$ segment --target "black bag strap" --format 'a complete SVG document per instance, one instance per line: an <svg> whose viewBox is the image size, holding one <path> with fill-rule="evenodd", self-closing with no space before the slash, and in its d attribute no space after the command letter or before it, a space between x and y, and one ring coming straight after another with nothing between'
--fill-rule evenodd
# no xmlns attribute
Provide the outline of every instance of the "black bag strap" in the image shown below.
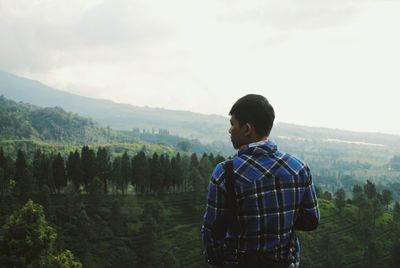
<svg viewBox="0 0 400 268"><path fill-rule="evenodd" d="M232 159L231 159L226 162L226 163L224 167L226 183L227 195L226 194L227 199L228 207L232 209L232 216L230 220L229 221L228 226L229 230L235 233L238 233L240 228L239 229L239 224L237 220L238 210L236 197L235 188L235 179Z"/></svg>
<svg viewBox="0 0 400 268"><path fill-rule="evenodd" d="M229 204L229 208L231 208L235 215L236 209L236 200L235 187L235 183L233 167L233 162L230 158L226 163L224 167L225 171L226 186L227 192L227 203Z"/></svg>
<svg viewBox="0 0 400 268"><path fill-rule="evenodd" d="M228 230L235 230L237 224L234 224L237 213L236 199L235 190L235 183L234 178L233 163L231 159L225 162L224 171L226 187L227 193L226 191L226 196L228 208L232 209L232 215L230 218L224 217L217 220L212 224L211 233L212 238L219 240L225 238L226 233Z"/></svg>

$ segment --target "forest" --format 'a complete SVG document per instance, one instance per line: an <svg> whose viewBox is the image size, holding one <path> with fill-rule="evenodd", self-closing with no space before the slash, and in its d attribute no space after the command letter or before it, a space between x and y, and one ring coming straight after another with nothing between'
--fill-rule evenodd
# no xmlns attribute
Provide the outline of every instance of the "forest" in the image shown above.
<svg viewBox="0 0 400 268"><path fill-rule="evenodd" d="M21 149L14 160L0 148L0 184L1 188L0 225L0 263L5 267L41 267L45 266L66 267L206 267L201 252L200 230L206 195L205 191L209 176L215 164L224 160L223 156L208 154L198 155L194 153L183 155L179 153L171 155L155 153L148 155L143 150L131 155L125 152L114 157L105 148L100 147L96 150L84 145L80 151L76 150L63 157L61 153L47 154L38 149L31 159ZM400 206L392 197L392 192L388 189L378 190L373 182L368 181L364 184L354 184L350 197L342 187L332 193L317 187L321 211L321 225L314 233L299 232L302 249L302 267L395 267L399 260L400 240ZM21 238L21 231L31 234L29 241Z"/></svg>

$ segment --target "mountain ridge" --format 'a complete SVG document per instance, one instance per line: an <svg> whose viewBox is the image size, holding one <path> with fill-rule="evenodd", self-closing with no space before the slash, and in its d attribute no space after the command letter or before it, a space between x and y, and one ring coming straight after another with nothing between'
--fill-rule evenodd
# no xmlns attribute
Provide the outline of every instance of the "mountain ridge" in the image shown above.
<svg viewBox="0 0 400 268"><path fill-rule="evenodd" d="M103 125L112 127L113 129L129 131L136 128L150 130L154 128L167 129L172 134L191 139L197 139L204 143L221 142L227 143L229 139L228 129L229 125L228 118L220 115L210 114L202 114L189 111L177 110L171 110L159 107L155 108L147 106L136 106L125 103L119 103L109 100L89 98L60 90L50 87L38 81L17 76L0 70L0 93L6 97L18 101L27 102L37 106L48 107L61 106L65 111L76 113L82 116L91 118ZM362 132L314 126L305 126L277 121L272 131L272 137L288 135L309 138L328 139L330 138L369 143L380 143L383 139L386 144L400 149L400 135L371 132Z"/></svg>
<svg viewBox="0 0 400 268"><path fill-rule="evenodd" d="M155 126L171 130L175 134L180 134L185 137L196 138L207 136L207 133L197 134L202 132L202 128L193 126L193 122L203 122L210 126L215 125L228 124L228 120L222 116L201 114L188 111L170 110L162 108L151 108L147 106L142 107L124 103L120 104L109 100L90 98L52 88L38 81L23 78L0 70L0 93L9 98L18 101L28 102L35 105L47 107L59 106L69 112L74 112L84 116L90 117L102 124L121 130L132 130L132 128L145 128L150 129ZM194 128L196 131L189 131Z"/></svg>

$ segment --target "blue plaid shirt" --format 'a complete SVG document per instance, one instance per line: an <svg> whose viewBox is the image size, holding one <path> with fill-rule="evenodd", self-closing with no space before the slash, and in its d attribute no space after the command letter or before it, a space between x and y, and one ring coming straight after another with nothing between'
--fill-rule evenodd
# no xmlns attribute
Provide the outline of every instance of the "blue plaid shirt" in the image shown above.
<svg viewBox="0 0 400 268"><path fill-rule="evenodd" d="M226 201L226 182L224 174L225 161L217 165L212 175L208 188L208 199L204 217L204 223L202 227L202 237L204 245L204 252L210 265L224 263L228 267L237 265L237 254L251 251L261 251L265 252L275 259L289 259L292 267L298 267L299 263L300 249L299 242L294 231L295 219L302 217L304 222L313 217L317 223L320 216L315 189L309 167L298 159L279 150L271 140L267 140L247 145L240 148L237 155L233 159L233 167L235 179L235 188L237 211L235 219L239 226L238 231L228 231L222 240L213 239L212 233L216 223L223 218L232 219L232 209Z"/></svg>

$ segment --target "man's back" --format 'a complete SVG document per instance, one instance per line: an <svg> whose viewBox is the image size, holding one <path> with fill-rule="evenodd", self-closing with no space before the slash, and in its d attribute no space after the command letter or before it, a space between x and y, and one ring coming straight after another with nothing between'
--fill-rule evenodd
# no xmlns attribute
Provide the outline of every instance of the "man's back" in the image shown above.
<svg viewBox="0 0 400 268"><path fill-rule="evenodd" d="M319 212L311 175L307 166L296 158L279 151L274 143L268 140L251 144L240 148L237 156L233 158L233 165L235 184L236 205L237 209L235 218L238 222L239 229L227 233L225 241L225 253L226 251L226 240L236 253L232 254L236 256L248 252L263 252L273 259L278 260L299 259L295 257L299 247L294 231L296 220L301 217L309 217L309 221L302 218L302 222L319 222ZM219 218L231 219L232 210L226 199L226 178L224 168L225 162L218 164L212 176L209 188L208 206L204 218L204 227L203 240L207 241L208 232L215 228L215 220ZM215 250L215 245L210 247L211 251ZM225 263L228 257L224 256ZM213 251L210 255L217 253Z"/></svg>
<svg viewBox="0 0 400 268"><path fill-rule="evenodd" d="M275 112L272 106L264 96L255 94L248 94L235 102L229 113L231 115L229 133L233 147L239 150L238 155L233 160L233 168L230 162L224 162L217 165L212 175L208 189L208 197L202 230L205 253L208 264L247 267L279 267L298 266L299 260L299 244L293 230L314 230L319 224L319 211L315 192L310 172L307 166L299 160L287 154L281 153L269 138L275 117Z"/></svg>

